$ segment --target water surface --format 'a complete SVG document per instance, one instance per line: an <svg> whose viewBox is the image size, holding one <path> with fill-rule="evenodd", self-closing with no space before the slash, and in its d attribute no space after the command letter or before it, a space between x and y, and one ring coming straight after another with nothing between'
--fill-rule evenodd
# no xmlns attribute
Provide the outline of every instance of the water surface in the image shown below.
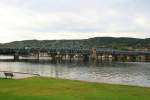
<svg viewBox="0 0 150 100"><path fill-rule="evenodd" d="M143 86L150 86L150 63L136 62L125 63L117 62L109 62L89 63L84 63L80 61L78 62L74 62L52 63L49 61L39 61L41 62L29 61L15 62L11 61L0 61L0 71L7 71L20 72L27 73L38 74L42 76L51 77L63 78L67 79L78 80L90 81L97 82L114 83L121 84L138 85Z"/></svg>

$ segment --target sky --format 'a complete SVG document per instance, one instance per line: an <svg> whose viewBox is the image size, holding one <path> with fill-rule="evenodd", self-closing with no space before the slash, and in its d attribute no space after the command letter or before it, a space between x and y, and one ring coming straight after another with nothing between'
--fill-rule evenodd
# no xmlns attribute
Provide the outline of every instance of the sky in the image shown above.
<svg viewBox="0 0 150 100"><path fill-rule="evenodd" d="M112 37L123 37L146 38L150 38L150 0L0 0L0 43L4 43L12 41L27 40L35 39L42 40L47 39L45 40L66 39L84 39L92 37L101 37L105 36Z"/></svg>

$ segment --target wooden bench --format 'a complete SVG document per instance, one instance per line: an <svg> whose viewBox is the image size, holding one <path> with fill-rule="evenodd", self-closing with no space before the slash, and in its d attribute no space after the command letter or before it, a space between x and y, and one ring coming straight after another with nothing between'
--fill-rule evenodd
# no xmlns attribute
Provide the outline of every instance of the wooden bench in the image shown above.
<svg viewBox="0 0 150 100"><path fill-rule="evenodd" d="M7 80L7 78L11 78L11 80L14 76L12 72L4 72L4 74L6 78Z"/></svg>

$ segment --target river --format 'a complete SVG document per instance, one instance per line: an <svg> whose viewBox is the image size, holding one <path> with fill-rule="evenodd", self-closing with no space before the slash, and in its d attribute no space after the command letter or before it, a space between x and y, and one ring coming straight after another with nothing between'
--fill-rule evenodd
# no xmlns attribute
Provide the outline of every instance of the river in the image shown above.
<svg viewBox="0 0 150 100"><path fill-rule="evenodd" d="M41 76L62 78L64 79L79 80L96 82L113 83L118 84L135 85L142 86L146 86L150 87L150 63L146 62L108 62L90 63L86 63L79 61L71 62L53 63L48 60L42 60L38 62L36 61L23 61L15 62L10 60L6 61L0 61L0 71L5 71L20 72L27 73L38 74Z"/></svg>

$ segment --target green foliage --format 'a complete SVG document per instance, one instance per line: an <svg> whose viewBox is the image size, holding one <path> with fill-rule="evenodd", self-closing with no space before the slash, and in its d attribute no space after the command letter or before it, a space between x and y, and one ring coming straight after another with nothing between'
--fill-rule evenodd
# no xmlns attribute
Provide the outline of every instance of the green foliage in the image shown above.
<svg viewBox="0 0 150 100"><path fill-rule="evenodd" d="M9 43L1 44L0 45L1 48L9 47L10 48L21 48L25 47L38 48L82 48L80 47L85 48L90 48L94 47L99 48L108 48L124 50L137 49L142 49L149 48L150 46L150 38L144 39L128 38L121 38L105 37L97 37L88 39L80 40L40 40L42 41L38 40L33 40L17 41Z"/></svg>

